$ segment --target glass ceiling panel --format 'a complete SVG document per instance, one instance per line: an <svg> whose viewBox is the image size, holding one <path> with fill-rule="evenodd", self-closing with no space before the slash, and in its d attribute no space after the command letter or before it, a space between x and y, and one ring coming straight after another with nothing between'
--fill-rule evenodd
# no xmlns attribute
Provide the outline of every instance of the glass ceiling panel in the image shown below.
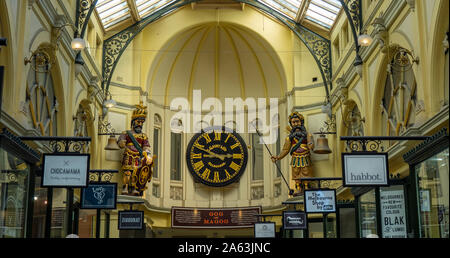
<svg viewBox="0 0 450 258"><path fill-rule="evenodd" d="M132 16L130 14L130 9L126 0L98 0L96 7L97 12L105 29Z"/></svg>
<svg viewBox="0 0 450 258"><path fill-rule="evenodd" d="M305 18L311 21L329 29L333 26L334 23L341 8L341 3L337 0L311 0L306 11Z"/></svg>
<svg viewBox="0 0 450 258"><path fill-rule="evenodd" d="M340 0L256 0L286 17L296 21L297 22L301 22L301 20L295 20L299 17L304 18L322 27L329 29L332 27L341 8ZM133 16L138 15L137 19L142 19L156 12L162 8L174 2L176 0L134 0L130 1L126 0L98 0L96 6L96 10L100 18L105 29L119 23L132 17L131 9L138 11L136 15L133 11Z"/></svg>
<svg viewBox="0 0 450 258"><path fill-rule="evenodd" d="M301 4L302 0L257 0L257 1L262 3L271 8L290 18L295 20Z"/></svg>
<svg viewBox="0 0 450 258"><path fill-rule="evenodd" d="M176 0L138 0L136 1L136 5L140 18L141 16L141 19L153 13L167 5L175 1Z"/></svg>

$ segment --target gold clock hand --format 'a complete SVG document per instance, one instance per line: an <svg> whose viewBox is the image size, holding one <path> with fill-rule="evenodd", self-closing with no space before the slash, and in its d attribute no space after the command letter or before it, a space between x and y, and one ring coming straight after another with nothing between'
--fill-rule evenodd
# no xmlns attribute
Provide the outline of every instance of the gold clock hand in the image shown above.
<svg viewBox="0 0 450 258"><path fill-rule="evenodd" d="M194 146L201 150L206 152L211 155L222 160L223 162L224 158L225 157L220 157L222 156L213 152L202 148L198 146Z"/></svg>

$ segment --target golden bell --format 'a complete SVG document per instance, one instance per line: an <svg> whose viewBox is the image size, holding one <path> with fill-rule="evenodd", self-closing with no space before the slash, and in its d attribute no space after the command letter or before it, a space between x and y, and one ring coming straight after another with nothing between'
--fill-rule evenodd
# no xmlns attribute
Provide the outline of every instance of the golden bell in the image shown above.
<svg viewBox="0 0 450 258"><path fill-rule="evenodd" d="M106 145L105 150L120 150L120 148L117 143L117 141L114 135L113 134L109 136L111 137L109 137L107 147Z"/></svg>
<svg viewBox="0 0 450 258"><path fill-rule="evenodd" d="M320 135L317 141L316 147L315 147L313 152L319 154L328 154L332 152L328 145L328 139L324 136L326 135Z"/></svg>

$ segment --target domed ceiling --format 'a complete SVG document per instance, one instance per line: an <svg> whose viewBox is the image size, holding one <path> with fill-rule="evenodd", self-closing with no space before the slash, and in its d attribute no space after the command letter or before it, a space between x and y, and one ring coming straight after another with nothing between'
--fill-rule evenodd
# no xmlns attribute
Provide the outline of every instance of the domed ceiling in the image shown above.
<svg viewBox="0 0 450 258"><path fill-rule="evenodd" d="M148 85L149 97L157 103L169 106L172 99L179 97L185 97L191 103L194 90L201 90L202 99L213 97L221 99L228 98L241 98L245 100L248 97L259 98L284 97L286 89L286 79L278 55L264 38L256 33L239 25L230 23L216 22L196 26L183 31L176 35L165 44L152 63L148 76Z"/></svg>

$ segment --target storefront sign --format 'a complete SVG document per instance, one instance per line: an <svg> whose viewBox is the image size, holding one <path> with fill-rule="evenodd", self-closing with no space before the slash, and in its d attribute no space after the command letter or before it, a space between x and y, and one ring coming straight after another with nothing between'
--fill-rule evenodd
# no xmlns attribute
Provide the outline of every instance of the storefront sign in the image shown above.
<svg viewBox="0 0 450 258"><path fill-rule="evenodd" d="M291 229L298 230L296 229L302 230L307 229L307 216L305 212L297 211L284 211L283 214L283 229Z"/></svg>
<svg viewBox="0 0 450 258"><path fill-rule="evenodd" d="M144 228L144 212L142 211L119 211L118 216L119 219L118 224L118 229L121 230L140 230Z"/></svg>
<svg viewBox="0 0 450 258"><path fill-rule="evenodd" d="M80 209L116 209L117 194L117 183L90 183L86 188L81 189L81 204Z"/></svg>
<svg viewBox="0 0 450 258"><path fill-rule="evenodd" d="M388 164L388 158L387 153L342 153L342 166L344 182L343 185L346 186L387 186L389 177Z"/></svg>
<svg viewBox="0 0 450 258"><path fill-rule="evenodd" d="M255 238L275 238L276 227L274 222L259 222L254 224L254 232Z"/></svg>
<svg viewBox="0 0 450 258"><path fill-rule="evenodd" d="M172 216L171 223L173 228L250 228L254 226L254 223L258 222L256 215L261 213L261 207L230 208L215 209L195 208L173 207L171 212Z"/></svg>
<svg viewBox="0 0 450 258"><path fill-rule="evenodd" d="M86 187L88 183L89 159L90 155L88 154L44 154L43 159L43 169L42 186L47 187Z"/></svg>
<svg viewBox="0 0 450 258"><path fill-rule="evenodd" d="M305 190L304 195L305 213L332 213L336 212L336 191L333 189L319 189L317 190Z"/></svg>
<svg viewBox="0 0 450 258"><path fill-rule="evenodd" d="M383 238L406 238L407 236L406 220L405 211L404 194L403 190L395 190L391 191L380 191L381 218L382 220L382 234Z"/></svg>

